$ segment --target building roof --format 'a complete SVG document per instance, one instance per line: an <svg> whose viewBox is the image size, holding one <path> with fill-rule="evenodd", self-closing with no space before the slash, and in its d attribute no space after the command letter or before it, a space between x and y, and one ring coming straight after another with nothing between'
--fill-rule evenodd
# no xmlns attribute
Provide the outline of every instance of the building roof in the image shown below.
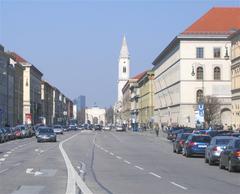
<svg viewBox="0 0 240 194"><path fill-rule="evenodd" d="M142 78L145 74L147 71L147 70L143 72L138 74L135 76L130 79L134 79L138 80Z"/></svg>
<svg viewBox="0 0 240 194"><path fill-rule="evenodd" d="M230 34L238 29L240 29L240 7L214 7L211 9L205 14L195 22L182 33L183 34Z"/></svg>
<svg viewBox="0 0 240 194"><path fill-rule="evenodd" d="M14 52L11 52L9 53L11 57L13 57L16 62L19 62L25 63L29 62L27 61L23 58Z"/></svg>

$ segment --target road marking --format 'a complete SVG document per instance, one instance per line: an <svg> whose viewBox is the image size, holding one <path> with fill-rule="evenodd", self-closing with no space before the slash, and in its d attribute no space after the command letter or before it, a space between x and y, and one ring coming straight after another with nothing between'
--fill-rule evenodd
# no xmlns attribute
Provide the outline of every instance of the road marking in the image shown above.
<svg viewBox="0 0 240 194"><path fill-rule="evenodd" d="M5 158L0 158L0 161L5 161L7 159Z"/></svg>
<svg viewBox="0 0 240 194"><path fill-rule="evenodd" d="M11 154L13 152L9 151L8 150L7 154Z"/></svg>
<svg viewBox="0 0 240 194"><path fill-rule="evenodd" d="M149 172L149 174L161 179L162 177L152 172Z"/></svg>
<svg viewBox="0 0 240 194"><path fill-rule="evenodd" d="M115 154L111 152L110 151L110 155L114 156L113 155Z"/></svg>
<svg viewBox="0 0 240 194"><path fill-rule="evenodd" d="M7 169L9 168L2 170L1 169L0 174L5 172L10 169Z"/></svg>
<svg viewBox="0 0 240 194"><path fill-rule="evenodd" d="M115 157L118 159L122 159L122 157L118 156Z"/></svg>
<svg viewBox="0 0 240 194"><path fill-rule="evenodd" d="M35 152L38 152L39 150L40 149L35 149Z"/></svg>
<svg viewBox="0 0 240 194"><path fill-rule="evenodd" d="M133 167L140 169L141 170L145 170L141 167L136 165Z"/></svg>
<svg viewBox="0 0 240 194"><path fill-rule="evenodd" d="M169 182L172 184L175 186L176 186L184 190L187 190L187 188L174 182Z"/></svg>
<svg viewBox="0 0 240 194"><path fill-rule="evenodd" d="M107 150L103 150L107 153L109 153L109 151Z"/></svg>
<svg viewBox="0 0 240 194"><path fill-rule="evenodd" d="M126 160L124 160L125 163L130 164L132 163Z"/></svg>
<svg viewBox="0 0 240 194"><path fill-rule="evenodd" d="M85 183L83 181L74 168L67 154L63 148L63 144L73 138L77 136L79 134L76 134L72 136L59 143L59 148L61 152L65 162L66 168L67 166L68 178L67 183L66 194L69 194L76 193L76 183L80 189L83 193L89 194L93 194L92 193Z"/></svg>
<svg viewBox="0 0 240 194"><path fill-rule="evenodd" d="M22 164L20 162L15 164L12 166L16 167Z"/></svg>
<svg viewBox="0 0 240 194"><path fill-rule="evenodd" d="M4 154L3 157L5 157L5 158L9 156L8 154Z"/></svg>

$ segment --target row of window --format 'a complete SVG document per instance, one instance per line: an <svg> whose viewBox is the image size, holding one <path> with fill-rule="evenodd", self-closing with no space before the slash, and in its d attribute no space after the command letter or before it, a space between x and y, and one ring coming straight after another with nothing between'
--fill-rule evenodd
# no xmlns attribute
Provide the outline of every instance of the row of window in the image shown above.
<svg viewBox="0 0 240 194"><path fill-rule="evenodd" d="M221 78L221 71L220 67L215 67L214 70L214 80L220 80ZM197 67L197 70L196 79L201 80L204 78L203 67Z"/></svg>
<svg viewBox="0 0 240 194"><path fill-rule="evenodd" d="M204 58L204 48L202 47L197 47L196 50L196 58ZM214 48L213 49L213 57L216 58L221 58L221 48L220 47L216 47Z"/></svg>

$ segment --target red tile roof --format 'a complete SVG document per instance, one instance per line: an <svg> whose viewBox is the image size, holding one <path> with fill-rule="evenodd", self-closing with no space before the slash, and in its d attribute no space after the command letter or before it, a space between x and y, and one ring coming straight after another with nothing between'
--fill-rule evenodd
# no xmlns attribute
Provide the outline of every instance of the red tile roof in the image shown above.
<svg viewBox="0 0 240 194"><path fill-rule="evenodd" d="M24 58L23 58L14 52L10 52L10 54L14 59L15 60L18 62L28 63L27 62Z"/></svg>
<svg viewBox="0 0 240 194"><path fill-rule="evenodd" d="M204 33L213 34L229 34L233 32L235 30L240 29L240 7L215 7L211 9L199 19L184 31L182 34L206 34Z"/></svg>
<svg viewBox="0 0 240 194"><path fill-rule="evenodd" d="M144 76L147 71L143 71L145 72L140 73L130 79L135 79L139 80L140 79Z"/></svg>

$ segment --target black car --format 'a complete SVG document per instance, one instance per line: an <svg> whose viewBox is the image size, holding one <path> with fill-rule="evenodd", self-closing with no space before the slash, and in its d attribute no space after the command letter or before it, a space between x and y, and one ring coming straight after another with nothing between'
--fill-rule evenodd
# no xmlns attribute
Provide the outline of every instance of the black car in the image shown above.
<svg viewBox="0 0 240 194"><path fill-rule="evenodd" d="M15 139L15 134L13 129L9 127L5 127L6 132L8 137L8 140L12 140Z"/></svg>
<svg viewBox="0 0 240 194"><path fill-rule="evenodd" d="M0 127L0 143L6 142L5 141L5 135L1 129Z"/></svg>
<svg viewBox="0 0 240 194"><path fill-rule="evenodd" d="M184 143L188 137L191 133L178 133L176 140L173 142L173 152L176 153L181 153L183 148Z"/></svg>
<svg viewBox="0 0 240 194"><path fill-rule="evenodd" d="M8 141L9 139L7 131L5 128L1 128L1 130L3 134L4 138L4 142Z"/></svg>
<svg viewBox="0 0 240 194"><path fill-rule="evenodd" d="M192 133L193 131L193 129L191 128L181 128L172 132L172 141L175 141L177 137L178 134L181 133Z"/></svg>
<svg viewBox="0 0 240 194"><path fill-rule="evenodd" d="M174 136L173 135L174 132L180 129L181 128L175 127L170 128L167 132L167 139L169 140L173 140Z"/></svg>
<svg viewBox="0 0 240 194"><path fill-rule="evenodd" d="M102 130L102 126L100 125L95 125L94 128L94 130Z"/></svg>
<svg viewBox="0 0 240 194"><path fill-rule="evenodd" d="M219 163L219 168L222 169L227 168L229 172L232 172L236 170L236 169L240 169L240 139L235 137L233 137L233 138L226 147L221 153Z"/></svg>
<svg viewBox="0 0 240 194"><path fill-rule="evenodd" d="M46 127L39 127L38 130L37 138L37 142L45 142L49 141L56 142L57 140L56 134L54 132L52 128Z"/></svg>

